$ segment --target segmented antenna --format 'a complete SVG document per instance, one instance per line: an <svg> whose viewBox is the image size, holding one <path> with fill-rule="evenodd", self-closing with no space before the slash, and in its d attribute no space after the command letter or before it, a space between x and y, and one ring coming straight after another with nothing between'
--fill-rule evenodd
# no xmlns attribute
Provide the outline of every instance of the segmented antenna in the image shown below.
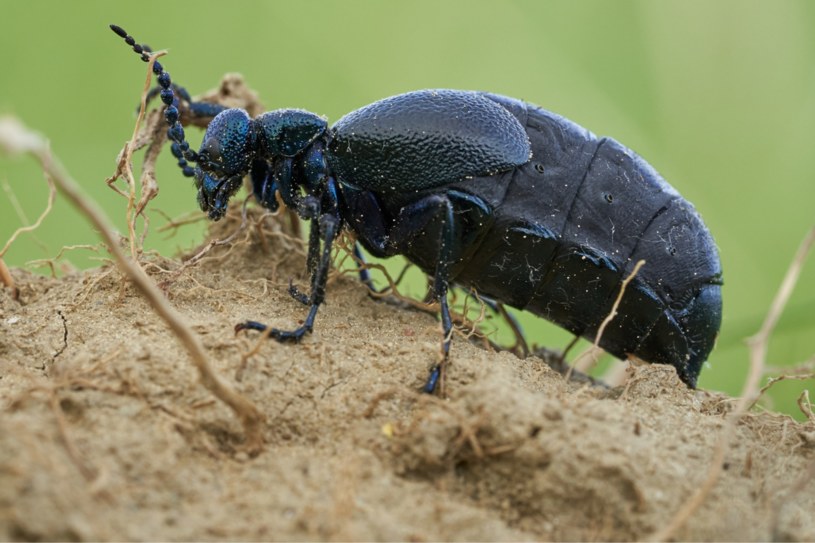
<svg viewBox="0 0 815 543"><path fill-rule="evenodd" d="M198 161L197 153L190 149L189 145L185 138L184 130L179 120L179 113L170 75L156 59L153 65L152 71L156 76L161 89L159 94L162 101L166 106L164 114L165 120L169 126L167 134L172 143L171 148L172 154L177 158L179 166L186 177L195 177L195 170L188 163ZM150 58L148 54L151 50L148 46L137 44L134 38L128 34L124 29L116 25L110 24L111 30L124 40L140 57L145 62L149 62Z"/></svg>

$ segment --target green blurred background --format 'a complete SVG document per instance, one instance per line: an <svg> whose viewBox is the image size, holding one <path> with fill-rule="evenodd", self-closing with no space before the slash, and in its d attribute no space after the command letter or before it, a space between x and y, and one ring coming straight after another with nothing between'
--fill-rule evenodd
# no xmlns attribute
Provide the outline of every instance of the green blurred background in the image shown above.
<svg viewBox="0 0 815 543"><path fill-rule="evenodd" d="M383 97L415 89L434 87L487 90L534 102L580 123L600 135L610 135L641 154L700 211L718 243L725 271L724 324L718 345L702 375L700 386L738 393L749 361L743 338L757 330L793 254L808 227L815 223L815 3L806 1L518 2L461 1L229 2L1 2L0 27L0 113L13 113L50 138L54 150L79 182L123 226L123 200L106 187L103 180L113 172L116 155L132 131L135 109L145 76L144 66L108 28L109 22L121 25L140 42L171 52L162 61L176 80L195 94L215 86L224 72L241 72L269 109L300 106L335 120L349 111ZM815 353L815 262L810 262L770 344L770 364L797 364ZM6 256L9 265L24 266L28 261L55 256L62 246L97 242L97 235L61 198L35 237L21 238ZM47 188L34 161L1 157L0 179L10 187L31 222L45 205ZM196 209L193 189L165 153L159 171L161 193L152 206L174 216ZM568 336L535 318L526 322L527 332L537 343L563 347ZM810 382L778 385L771 398L775 408L795 413L794 399ZM22 222L7 193L0 195L0 243ZM154 232L149 243L166 253L191 245L202 229L191 229L167 241ZM76 250L67 257L77 266L94 265L93 253ZM201 136L193 129L190 137L197 144Z"/></svg>

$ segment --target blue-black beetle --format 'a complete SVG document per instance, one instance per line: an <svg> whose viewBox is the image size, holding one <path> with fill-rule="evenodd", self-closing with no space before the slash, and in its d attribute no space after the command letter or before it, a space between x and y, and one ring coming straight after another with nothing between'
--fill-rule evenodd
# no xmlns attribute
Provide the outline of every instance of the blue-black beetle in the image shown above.
<svg viewBox="0 0 815 543"><path fill-rule="evenodd" d="M487 93L450 90L421 90L384 99L348 114L331 127L320 116L298 109L274 110L253 119L243 110L191 104L194 113L212 117L198 153L190 149L179 120L177 89L160 63L155 63L172 149L185 175L195 178L199 205L215 221L223 216L229 199L249 174L256 200L269 209L278 209L277 197L311 224L308 258L312 290L307 296L293 289L292 294L311 308L303 325L294 331L270 330L271 338L296 341L311 330L324 295L332 243L344 226L354 231L360 244L377 257L402 254L433 277L432 295L440 303L445 360L449 349L452 325L447 299L448 286L456 284L477 289L480 294L551 320L574 334L592 339L612 306L622 282L640 258L648 262L627 288L616 317L603 333L599 346L621 359L632 354L650 362L674 365L682 381L694 388L702 365L713 347L721 322L721 267L715 243L692 205L683 198L643 159L611 138L601 138L563 117L519 100ZM146 50L120 27L110 25L147 62ZM236 329L266 330L266 326L250 320ZM436 366L426 389L432 391L441 370Z"/></svg>

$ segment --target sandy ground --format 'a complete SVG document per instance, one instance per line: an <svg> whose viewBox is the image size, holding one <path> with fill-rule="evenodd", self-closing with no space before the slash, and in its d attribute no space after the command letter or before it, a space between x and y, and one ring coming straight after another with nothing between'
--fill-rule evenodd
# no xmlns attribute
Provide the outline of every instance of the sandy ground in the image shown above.
<svg viewBox="0 0 815 543"><path fill-rule="evenodd" d="M201 385L187 352L141 296L110 266L51 280L14 269L21 296L15 301L7 289L0 291L0 539L31 540L531 540L633 540L645 538L666 524L705 478L715 444L733 400L719 394L685 389L668 366L632 367L627 385L610 391L567 382L538 359L491 352L455 337L446 400L417 394L438 351L439 326L432 316L370 299L357 279L338 275L332 279L314 331L300 346L259 340L256 333L234 336L233 325L249 318L289 329L306 315L305 308L287 294L289 277L303 285L303 253L269 224L263 240L253 228L244 242L215 248L195 265L155 256L143 258L144 267L199 336L215 369L264 413L262 453L252 457L245 449L243 428L232 412ZM810 482L815 455L815 426L775 414L751 413L740 421L721 476L706 503L674 537L695 540L815 540L815 485ZM223 237L236 226L235 220L220 222L214 235ZM241 357L257 346L257 354Z"/></svg>

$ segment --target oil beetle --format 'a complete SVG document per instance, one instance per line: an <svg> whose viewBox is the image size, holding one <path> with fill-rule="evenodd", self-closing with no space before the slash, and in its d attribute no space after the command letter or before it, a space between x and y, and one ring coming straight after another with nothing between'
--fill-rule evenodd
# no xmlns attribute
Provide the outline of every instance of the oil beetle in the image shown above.
<svg viewBox="0 0 815 543"><path fill-rule="evenodd" d="M292 295L310 308L303 325L293 331L271 330L270 336L280 341L299 341L312 327L324 297L332 244L343 227L351 229L365 249L379 258L402 254L432 277L432 296L440 304L443 360L448 358L452 325L446 294L451 284L474 288L482 295L551 320L574 334L592 339L612 306L622 282L640 258L647 263L626 290L616 317L603 333L599 346L621 359L631 354L654 363L671 364L688 387L694 387L703 364L713 347L721 322L721 267L715 243L693 206L673 189L647 162L612 138L601 137L556 114L518 100L489 93L448 90L423 90L386 98L348 114L331 127L320 116L298 109L279 109L251 119L245 111L192 103L193 111L211 117L199 152L190 149L179 120L178 93L167 71L154 62L173 152L185 176L194 177L200 206L213 221L223 217L229 199L249 174L255 199L268 209L278 209L278 197L303 219L311 221L308 258L312 290L307 294L291 289ZM120 27L110 27L147 62L148 52ZM436 365L424 390L432 393L442 369ZM235 329L267 330L266 325L249 320Z"/></svg>

